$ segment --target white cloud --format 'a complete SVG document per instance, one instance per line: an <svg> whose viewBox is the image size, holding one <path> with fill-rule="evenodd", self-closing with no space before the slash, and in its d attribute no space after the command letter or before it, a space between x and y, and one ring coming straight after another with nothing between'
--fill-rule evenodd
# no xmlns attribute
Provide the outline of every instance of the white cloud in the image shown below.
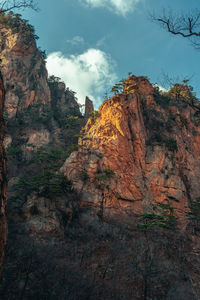
<svg viewBox="0 0 200 300"><path fill-rule="evenodd" d="M97 48L104 46L106 44L106 40L111 36L109 35L107 35L103 37L96 42L96 47L99 47Z"/></svg>
<svg viewBox="0 0 200 300"><path fill-rule="evenodd" d="M162 92L166 92L170 89L167 89L161 86L159 86L159 88Z"/></svg>
<svg viewBox="0 0 200 300"><path fill-rule="evenodd" d="M169 90L164 87L159 85L158 85L157 85L160 91L165 92L166 92L168 91Z"/></svg>
<svg viewBox="0 0 200 300"><path fill-rule="evenodd" d="M103 7L107 8L112 11L120 15L126 16L128 14L126 13L132 12L135 8L136 4L142 0L81 0L82 2L92 7L98 8L99 7Z"/></svg>
<svg viewBox="0 0 200 300"><path fill-rule="evenodd" d="M85 42L83 37L79 36L75 36L70 40L66 40L66 43L70 44L74 46L81 44L83 44Z"/></svg>
<svg viewBox="0 0 200 300"><path fill-rule="evenodd" d="M151 84L154 86L152 87L155 87L160 88L158 89L162 92L166 92L169 90L167 88L163 86L156 83Z"/></svg>
<svg viewBox="0 0 200 300"><path fill-rule="evenodd" d="M59 52L55 52L48 55L47 62L47 68L50 75L54 75L59 77L65 82L66 86L73 90L77 93L78 102L84 105L85 97L88 96L95 102L96 106L100 104L103 101L102 96L104 92L108 86L112 86L115 81L117 77L114 71L115 64L108 54L98 49L88 49L87 51L79 55L70 55L66 56Z"/></svg>

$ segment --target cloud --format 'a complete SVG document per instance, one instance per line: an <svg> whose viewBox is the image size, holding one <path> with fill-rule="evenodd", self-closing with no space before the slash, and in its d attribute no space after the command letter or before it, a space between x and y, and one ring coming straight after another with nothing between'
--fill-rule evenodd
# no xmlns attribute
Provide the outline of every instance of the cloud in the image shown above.
<svg viewBox="0 0 200 300"><path fill-rule="evenodd" d="M92 7L96 8L100 7L104 7L120 15L125 16L130 12L132 12L135 8L136 4L142 0L81 0L81 2L86 4Z"/></svg>
<svg viewBox="0 0 200 300"><path fill-rule="evenodd" d="M107 35L103 37L96 42L96 47L98 47L98 48L103 46L106 45L106 41L110 36L111 35Z"/></svg>
<svg viewBox="0 0 200 300"><path fill-rule="evenodd" d="M158 85L160 91L165 92L166 92L170 89L166 89L165 87Z"/></svg>
<svg viewBox="0 0 200 300"><path fill-rule="evenodd" d="M79 36L75 36L70 40L66 40L66 43L70 44L74 46L81 44L83 44L85 42L83 37Z"/></svg>
<svg viewBox="0 0 200 300"><path fill-rule="evenodd" d="M48 55L47 60L47 68L50 75L54 75L59 77L65 82L66 86L76 92L79 103L84 104L85 98L87 95L95 102L96 106L100 104L103 100L103 95L106 89L114 84L117 77L114 70L115 68L115 64L111 57L104 52L98 49L91 48L81 54L77 55L64 55L60 52L55 52Z"/></svg>
<svg viewBox="0 0 200 300"><path fill-rule="evenodd" d="M166 88L161 85L160 85L156 83L152 86L158 87L160 91L165 92L167 92L169 89Z"/></svg>

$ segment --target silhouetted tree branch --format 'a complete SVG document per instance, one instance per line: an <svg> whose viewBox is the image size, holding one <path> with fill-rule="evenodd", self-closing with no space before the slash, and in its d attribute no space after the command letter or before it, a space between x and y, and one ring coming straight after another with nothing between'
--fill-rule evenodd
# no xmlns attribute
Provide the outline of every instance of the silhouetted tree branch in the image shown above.
<svg viewBox="0 0 200 300"><path fill-rule="evenodd" d="M17 10L28 8L30 8L36 11L38 10L37 3L36 4L35 0L6 0L4 1L0 0L0 12L3 13L10 11L14 9L19 9Z"/></svg>
<svg viewBox="0 0 200 300"><path fill-rule="evenodd" d="M200 11L191 12L190 14L175 14L170 11L166 14L164 10L163 12L164 13L160 16L151 15L152 20L156 22L160 23L160 25L172 34L182 36L182 37L190 39L190 40L194 47L200 49Z"/></svg>

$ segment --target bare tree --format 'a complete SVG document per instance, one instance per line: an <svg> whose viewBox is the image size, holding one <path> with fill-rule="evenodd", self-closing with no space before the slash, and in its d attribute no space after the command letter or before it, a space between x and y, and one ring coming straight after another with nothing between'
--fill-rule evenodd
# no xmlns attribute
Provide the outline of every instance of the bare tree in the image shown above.
<svg viewBox="0 0 200 300"><path fill-rule="evenodd" d="M172 34L181 36L185 38L188 38L194 47L200 50L200 11L198 10L185 14L183 13L176 14L171 11L166 12L164 9L163 12L161 16L156 16L155 14L151 15L152 20L156 22L160 23L161 26L166 29Z"/></svg>
<svg viewBox="0 0 200 300"><path fill-rule="evenodd" d="M0 0L0 13L5 13L7 12L15 9L22 10L26 8L30 8L36 11L38 10L38 7L36 2L34 1L36 0Z"/></svg>

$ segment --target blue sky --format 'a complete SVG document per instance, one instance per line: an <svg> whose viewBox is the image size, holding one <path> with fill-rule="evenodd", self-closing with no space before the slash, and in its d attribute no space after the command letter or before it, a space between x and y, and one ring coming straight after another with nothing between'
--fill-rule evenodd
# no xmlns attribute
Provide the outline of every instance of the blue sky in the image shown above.
<svg viewBox="0 0 200 300"><path fill-rule="evenodd" d="M163 84L162 72L166 73L171 77L177 76L181 79L192 76L191 84L200 97L200 72L199 65L200 51L195 50L186 39L172 35L161 28L158 24L152 23L149 17L149 12L161 13L163 8L171 8L176 11L190 11L200 7L196 0L106 0L40 0L38 13L30 10L23 12L23 17L29 20L36 30L36 34L40 37L38 44L48 54L47 65L49 73L61 77L68 87L76 92L79 102L83 103L86 95L92 98L95 103L96 108L103 102L104 93L111 88L113 84L126 77L129 71L136 75L148 76L153 83Z"/></svg>

